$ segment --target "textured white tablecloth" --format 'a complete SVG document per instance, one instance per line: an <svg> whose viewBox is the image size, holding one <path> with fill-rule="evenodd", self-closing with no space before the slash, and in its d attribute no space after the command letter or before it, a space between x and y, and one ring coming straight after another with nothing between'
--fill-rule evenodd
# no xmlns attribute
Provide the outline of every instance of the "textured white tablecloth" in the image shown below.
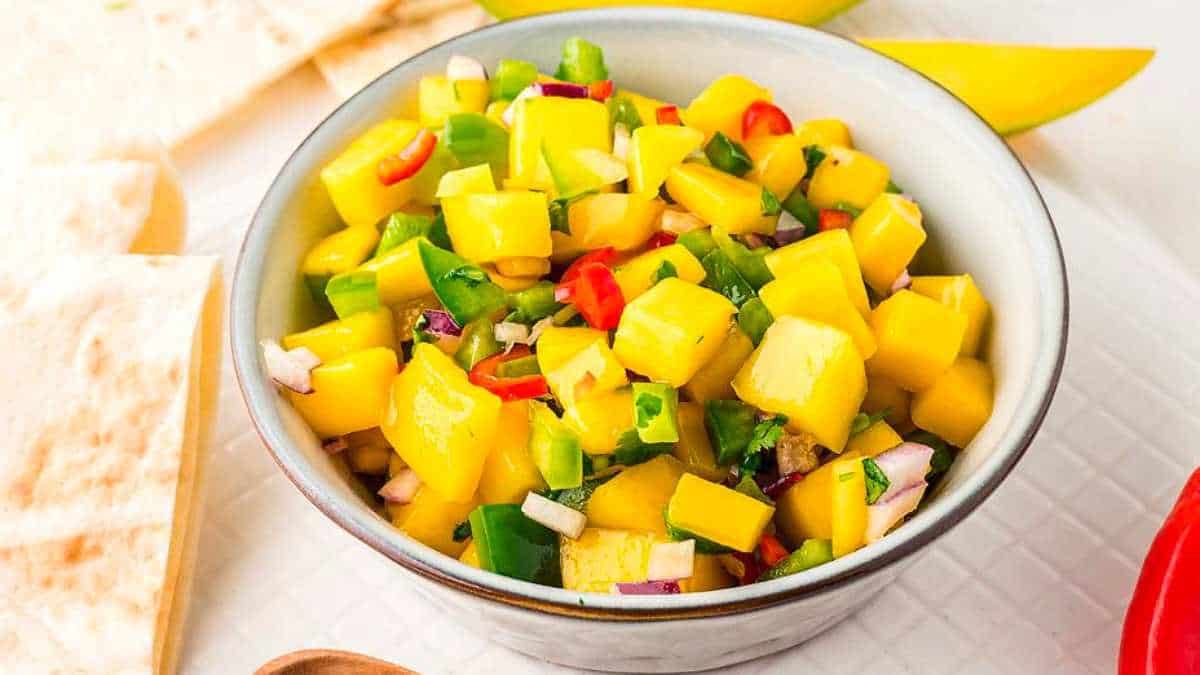
<svg viewBox="0 0 1200 675"><path fill-rule="evenodd" d="M1043 431L1015 472L982 509L932 547L878 602L812 643L732 670L741 673L1112 673L1122 614L1144 550L1190 468L1200 462L1200 340L1200 240L1194 214L1200 213L1200 123L1200 90L1193 71L1200 54L1189 32L1199 14L1183 0L1147 0L1137 4L1111 0L868 0L827 28L850 35L1154 46L1160 55L1136 80L1097 106L1012 142L1043 190L1064 242L1071 284L1071 341L1064 378ZM183 659L184 673L243 673L286 651L317 646L359 650L428 673L527 673L565 670L529 659L461 630L413 593L395 567L321 516L279 472L251 429L226 361L193 605ZM229 278L245 227L269 182L293 148L338 102L310 66L302 69L177 153L191 206L190 252L221 254Z"/></svg>

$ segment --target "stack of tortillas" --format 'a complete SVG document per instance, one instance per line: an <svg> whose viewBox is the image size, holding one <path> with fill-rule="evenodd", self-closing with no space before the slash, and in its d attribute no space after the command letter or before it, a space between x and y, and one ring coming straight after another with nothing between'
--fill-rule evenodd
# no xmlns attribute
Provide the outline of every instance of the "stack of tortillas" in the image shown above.
<svg viewBox="0 0 1200 675"><path fill-rule="evenodd" d="M178 256L185 240L185 204L168 152L287 72L313 57L335 90L346 96L404 58L489 19L463 0L38 0L6 3L0 33L0 146L6 160L0 176L0 347L0 437L0 619L0 673L173 673L186 605L207 422L214 408L220 339L220 272L215 258Z"/></svg>

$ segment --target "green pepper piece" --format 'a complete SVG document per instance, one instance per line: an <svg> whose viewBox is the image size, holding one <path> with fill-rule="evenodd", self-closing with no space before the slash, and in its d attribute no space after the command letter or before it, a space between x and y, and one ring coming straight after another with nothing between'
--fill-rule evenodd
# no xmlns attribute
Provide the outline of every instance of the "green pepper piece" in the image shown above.
<svg viewBox="0 0 1200 675"><path fill-rule="evenodd" d="M687 232L679 236L676 242L688 249L691 254L701 261L704 257L717 248L717 243L709 229L699 229Z"/></svg>
<svg viewBox="0 0 1200 675"><path fill-rule="evenodd" d="M889 180L885 190L886 193L895 194L903 194L904 190L892 180Z"/></svg>
<svg viewBox="0 0 1200 675"><path fill-rule="evenodd" d="M471 512L469 520L481 568L509 577L549 586L561 586L558 534L522 514L520 505L512 504L481 505Z"/></svg>
<svg viewBox="0 0 1200 675"><path fill-rule="evenodd" d="M610 119L613 125L621 124L631 133L638 128L643 126L643 122L636 107L628 97L617 95L610 98L607 104L609 108L610 115Z"/></svg>
<svg viewBox="0 0 1200 675"><path fill-rule="evenodd" d="M615 463L628 467L646 462L660 455L672 454L674 450L674 443L644 443L639 437L637 431L631 429L620 436L612 458Z"/></svg>
<svg viewBox="0 0 1200 675"><path fill-rule="evenodd" d="M423 241L418 246L423 266L436 296L459 325L463 326L482 316L490 314L506 305L507 295L503 289L492 282L482 268L451 252Z"/></svg>
<svg viewBox="0 0 1200 675"><path fill-rule="evenodd" d="M531 429L529 443L529 450L532 458L549 487L554 490L573 488L581 485L583 476L583 463L581 443L577 435L563 423L545 403L533 399L530 404Z"/></svg>
<svg viewBox="0 0 1200 675"><path fill-rule="evenodd" d="M761 341L763 336L774 320L769 311L761 299L756 297L751 299L742 305L737 315L737 322L740 329L749 336L756 347Z"/></svg>
<svg viewBox="0 0 1200 675"><path fill-rule="evenodd" d="M810 236L819 231L819 211L807 199L802 189L798 186L791 193L782 204L782 208L804 225L804 237Z"/></svg>
<svg viewBox="0 0 1200 675"><path fill-rule="evenodd" d="M323 307L328 305L328 300L325 293L326 287L331 277L326 274L321 275L305 275L304 278L305 285L309 292L313 300L318 306Z"/></svg>
<svg viewBox="0 0 1200 675"><path fill-rule="evenodd" d="M508 59L503 59L498 62L496 72L491 81L492 92L491 96L493 100L500 100L511 101L536 80L538 73L536 66L528 61Z"/></svg>
<svg viewBox="0 0 1200 675"><path fill-rule="evenodd" d="M411 239L423 236L428 237L432 229L433 218L429 216L397 212L391 215L386 222L384 229L374 255L377 258L407 242Z"/></svg>
<svg viewBox="0 0 1200 675"><path fill-rule="evenodd" d="M761 211L763 216L776 216L780 214L782 210L782 206L777 197L771 191L764 187L761 192Z"/></svg>
<svg viewBox="0 0 1200 675"><path fill-rule="evenodd" d="M850 203L845 201L839 201L834 204L834 209L849 213L853 218L857 218L862 212L863 210Z"/></svg>
<svg viewBox="0 0 1200 675"><path fill-rule="evenodd" d="M374 311L380 307L379 292L375 273L367 271L350 271L331 277L325 288L326 296L339 319L364 311Z"/></svg>
<svg viewBox="0 0 1200 675"><path fill-rule="evenodd" d="M509 135L505 129L480 113L459 113L448 116L445 124L442 141L461 166L475 166L486 162L491 167L494 176L502 176L507 174Z"/></svg>
<svg viewBox="0 0 1200 675"><path fill-rule="evenodd" d="M769 569L760 576L758 581L768 581L804 571L833 560L832 545L831 541L826 539L806 539L801 545L786 558Z"/></svg>
<svg viewBox="0 0 1200 675"><path fill-rule="evenodd" d="M705 402L705 424L710 439L717 453L718 464L726 466L740 461L752 439L757 422L755 409L739 400L714 400Z"/></svg>
<svg viewBox="0 0 1200 675"><path fill-rule="evenodd" d="M569 82L586 85L594 82L608 79L608 71L604 63L603 50L598 46L579 37L571 37L565 41L562 50L562 59L554 77Z"/></svg>
<svg viewBox="0 0 1200 675"><path fill-rule="evenodd" d="M456 362L465 370L469 372L477 363L488 357L501 352L503 347L494 337L493 323L487 316L471 322L464 327L459 344L454 356Z"/></svg>
<svg viewBox="0 0 1200 675"><path fill-rule="evenodd" d="M752 250L743 244L717 228L713 228L712 234L719 248L736 268L741 275L756 291L775 278L765 263L765 256L771 249L767 246Z"/></svg>
<svg viewBox="0 0 1200 675"><path fill-rule="evenodd" d="M638 437L643 443L652 444L675 443L679 441L679 435L677 421L678 391L666 383L635 382L632 386L635 426Z"/></svg>
<svg viewBox="0 0 1200 675"><path fill-rule="evenodd" d="M755 296L755 290L737 269L729 258L721 250L713 250L702 258L701 262L706 272L706 276L703 282L704 286L720 293L729 299L736 306L740 307Z"/></svg>
<svg viewBox="0 0 1200 675"><path fill-rule="evenodd" d="M585 479L579 487L562 490L554 497L554 501L586 514L586 506L591 496L597 488L610 480L618 474L613 473L606 476Z"/></svg>
<svg viewBox="0 0 1200 675"><path fill-rule="evenodd" d="M746 174L753 166L753 162L744 147L718 130L704 148L704 153L712 166L724 172L740 177Z"/></svg>
<svg viewBox="0 0 1200 675"><path fill-rule="evenodd" d="M508 295L508 303L514 310L507 320L523 323L533 323L558 311L564 306L554 299L555 285L548 281L541 281L530 287L519 291L513 292Z"/></svg>
<svg viewBox="0 0 1200 675"><path fill-rule="evenodd" d="M827 154L818 146L813 145L803 148L803 153L806 164L806 171L804 179L811 179L816 169L825 158Z"/></svg>
<svg viewBox="0 0 1200 675"><path fill-rule="evenodd" d="M514 378L541 374L536 355L531 355L519 358L503 361L498 365L496 373L497 377L504 378Z"/></svg>

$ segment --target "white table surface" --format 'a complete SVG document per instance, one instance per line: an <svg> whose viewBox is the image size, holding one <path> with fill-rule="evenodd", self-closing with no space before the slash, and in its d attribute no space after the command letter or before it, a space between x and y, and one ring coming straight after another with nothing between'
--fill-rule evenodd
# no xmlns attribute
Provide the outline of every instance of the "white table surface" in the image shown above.
<svg viewBox="0 0 1200 675"><path fill-rule="evenodd" d="M1071 341L1064 378L1045 427L1013 475L979 511L935 545L868 609L806 645L731 670L740 673L1112 673L1122 616L1142 555L1190 468L1200 463L1200 339L1193 329L1200 318L1200 232L1195 225L1200 196L1200 89L1194 71L1200 56L1191 28L1200 14L1188 0L1091 0L869 0L826 27L850 35L1157 47L1159 55L1137 79L1099 104L1060 122L1011 140L1043 191L1062 235L1071 282ZM412 592L397 568L328 521L288 483L251 430L226 357L194 598L183 654L184 673L243 673L288 650L324 647L358 650L427 673L525 673L566 671L514 653L460 629ZM259 198L291 150L338 102L311 66L299 70L176 153L190 203L189 252L221 255L230 278L237 249Z"/></svg>

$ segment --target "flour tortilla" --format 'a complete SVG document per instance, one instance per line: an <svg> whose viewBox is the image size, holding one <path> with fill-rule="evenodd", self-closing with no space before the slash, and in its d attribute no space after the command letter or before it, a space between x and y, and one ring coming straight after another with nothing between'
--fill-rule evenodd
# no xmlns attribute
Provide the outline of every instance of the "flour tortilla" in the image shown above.
<svg viewBox="0 0 1200 675"><path fill-rule="evenodd" d="M61 153L100 130L107 138L151 133L172 147L207 126L271 82L307 60L314 52L375 22L396 0L51 0L0 0L0 111L0 134L4 145L16 145L23 156L41 155L47 147Z"/></svg>
<svg viewBox="0 0 1200 675"><path fill-rule="evenodd" d="M214 409L220 344L220 275L215 259L127 256L60 256L0 267L0 377L5 385L0 398L0 544L0 673L173 673L195 545L198 490L207 425Z"/></svg>
<svg viewBox="0 0 1200 675"><path fill-rule="evenodd" d="M491 22L491 18L485 11L471 3L455 5L452 9L441 11L427 5L424 9L433 13L417 20L405 20L394 26L322 51L314 57L314 61L324 78L342 98L348 98L392 67L419 52L458 35ZM422 16L415 12L411 16ZM395 11L401 11L403 4ZM436 0L443 3L447 0Z"/></svg>

